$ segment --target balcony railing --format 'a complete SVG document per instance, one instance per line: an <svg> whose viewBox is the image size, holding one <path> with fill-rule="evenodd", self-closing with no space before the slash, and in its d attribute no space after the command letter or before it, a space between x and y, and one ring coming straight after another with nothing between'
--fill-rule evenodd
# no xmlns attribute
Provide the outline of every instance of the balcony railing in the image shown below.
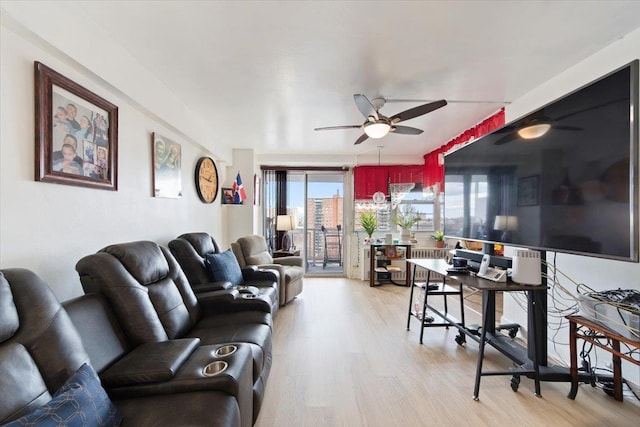
<svg viewBox="0 0 640 427"><path fill-rule="evenodd" d="M342 267L343 259L343 240L342 231L338 232L336 228L327 229L326 240L325 244L325 235L321 228L308 228L306 232L306 246L301 255L306 256L306 261L309 268L314 267L320 267L337 266ZM298 229L290 232L292 243L297 249L301 249L304 244L304 230Z"/></svg>

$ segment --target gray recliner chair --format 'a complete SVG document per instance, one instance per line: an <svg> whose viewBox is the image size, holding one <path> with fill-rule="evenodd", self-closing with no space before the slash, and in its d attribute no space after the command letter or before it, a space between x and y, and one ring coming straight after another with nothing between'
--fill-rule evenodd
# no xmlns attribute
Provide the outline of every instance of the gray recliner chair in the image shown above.
<svg viewBox="0 0 640 427"><path fill-rule="evenodd" d="M231 248L236 257L241 268L249 266L256 266L262 269L269 269L278 270L280 277L279 289L280 291L280 305L283 306L292 300L303 291L303 278L305 271L303 258L299 256L291 256L274 259L270 253L267 246L266 239L260 235L250 235L238 239L235 243L231 243Z"/></svg>
<svg viewBox="0 0 640 427"><path fill-rule="evenodd" d="M213 237L205 232L184 233L168 243L170 250L180 265L195 293L199 293L228 288L222 282L212 282L207 264L207 256L221 253L219 246ZM279 305L279 296L277 272L261 270L255 267L246 267L241 269L242 283L234 284L229 288L255 288L258 293L271 301L271 312L274 317Z"/></svg>

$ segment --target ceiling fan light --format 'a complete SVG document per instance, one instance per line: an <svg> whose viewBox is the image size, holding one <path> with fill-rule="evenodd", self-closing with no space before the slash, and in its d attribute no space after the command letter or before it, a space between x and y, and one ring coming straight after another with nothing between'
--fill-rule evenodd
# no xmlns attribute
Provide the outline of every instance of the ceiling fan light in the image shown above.
<svg viewBox="0 0 640 427"><path fill-rule="evenodd" d="M551 127L551 125L547 123L539 123L537 124L533 124L523 127L517 131L519 136L524 139L532 139L540 137L547 133Z"/></svg>
<svg viewBox="0 0 640 427"><path fill-rule="evenodd" d="M382 122L372 122L374 123L368 122L370 123L365 123L364 127L364 131L367 136L376 139L381 138L388 134L391 128L389 124Z"/></svg>

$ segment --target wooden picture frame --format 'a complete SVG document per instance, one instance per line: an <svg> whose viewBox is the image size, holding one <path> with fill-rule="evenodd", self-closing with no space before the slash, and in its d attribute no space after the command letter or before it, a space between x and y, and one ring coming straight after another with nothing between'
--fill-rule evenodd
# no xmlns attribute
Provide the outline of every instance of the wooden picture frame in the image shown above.
<svg viewBox="0 0 640 427"><path fill-rule="evenodd" d="M389 245L385 247L385 254L386 258L392 259L396 259L398 256L397 249L395 245Z"/></svg>
<svg viewBox="0 0 640 427"><path fill-rule="evenodd" d="M235 204L234 199L234 192L232 188L221 188L222 197L221 198L221 202L222 204L231 205Z"/></svg>
<svg viewBox="0 0 640 427"><path fill-rule="evenodd" d="M152 137L153 179L153 197L168 198L182 198L181 149L181 145L176 142L157 133L153 132Z"/></svg>
<svg viewBox="0 0 640 427"><path fill-rule="evenodd" d="M118 121L118 107L41 63L36 61L34 65L35 83L35 181L47 182L75 186L117 191Z"/></svg>

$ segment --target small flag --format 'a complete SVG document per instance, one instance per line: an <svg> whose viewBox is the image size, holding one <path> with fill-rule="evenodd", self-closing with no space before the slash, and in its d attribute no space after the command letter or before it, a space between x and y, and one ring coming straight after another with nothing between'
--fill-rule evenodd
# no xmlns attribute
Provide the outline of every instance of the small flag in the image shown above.
<svg viewBox="0 0 640 427"><path fill-rule="evenodd" d="M234 196L234 203L239 204L241 204L247 197L242 182L239 172L238 173L232 187L233 188Z"/></svg>

